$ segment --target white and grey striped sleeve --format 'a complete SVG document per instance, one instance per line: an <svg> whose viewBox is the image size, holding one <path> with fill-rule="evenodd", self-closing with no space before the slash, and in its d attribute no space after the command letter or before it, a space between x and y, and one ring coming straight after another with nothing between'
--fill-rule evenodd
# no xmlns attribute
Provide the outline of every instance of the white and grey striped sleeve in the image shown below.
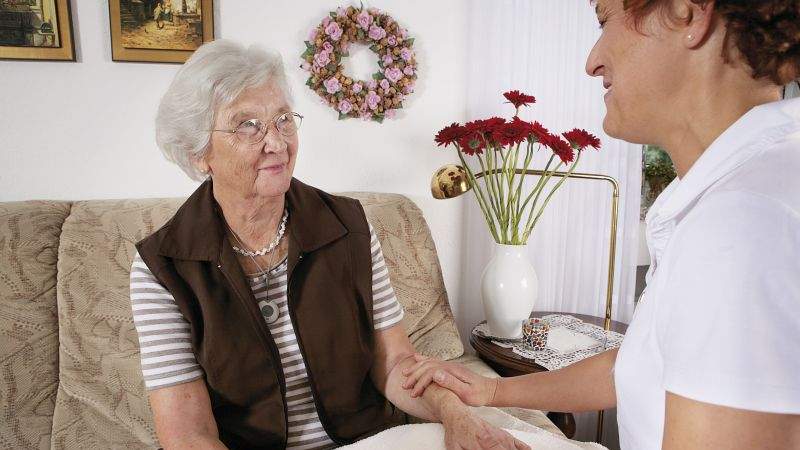
<svg viewBox="0 0 800 450"><path fill-rule="evenodd" d="M371 224L369 224L371 238L372 272L373 312L373 325L375 330L379 330L386 329L400 322L404 316L404 312L396 296L390 280L388 271L377 236Z"/></svg>
<svg viewBox="0 0 800 450"><path fill-rule="evenodd" d="M157 280L137 252L134 257L130 274L130 293L134 324L138 334L141 352L141 364L146 390L152 390L172 386L202 378L203 372L193 353L190 336L190 325L179 310L172 295Z"/></svg>

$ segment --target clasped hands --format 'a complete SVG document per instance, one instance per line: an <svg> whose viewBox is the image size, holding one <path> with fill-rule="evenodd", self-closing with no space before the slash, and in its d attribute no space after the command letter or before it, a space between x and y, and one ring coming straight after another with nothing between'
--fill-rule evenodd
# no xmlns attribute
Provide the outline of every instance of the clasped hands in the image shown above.
<svg viewBox="0 0 800 450"><path fill-rule="evenodd" d="M433 383L452 392L465 404L471 406L491 406L497 390L499 379L480 376L457 364L438 360L415 354L414 356L415 364L405 369L402 373L405 378L402 387L407 390L412 398L421 397L427 388ZM491 425L477 417L460 403L456 405L443 405L441 421L445 429L445 443L448 450L530 450L529 446L513 437L507 432Z"/></svg>

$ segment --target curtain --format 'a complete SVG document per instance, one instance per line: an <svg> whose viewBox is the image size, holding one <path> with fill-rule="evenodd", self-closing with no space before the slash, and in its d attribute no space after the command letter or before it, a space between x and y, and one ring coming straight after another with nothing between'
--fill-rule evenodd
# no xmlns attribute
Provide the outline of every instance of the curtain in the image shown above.
<svg viewBox="0 0 800 450"><path fill-rule="evenodd" d="M600 33L593 8L585 1L541 0L470 0L468 16L466 116L469 120L497 115L510 119L514 110L502 97L503 92L514 89L536 96L537 103L521 112L522 119L539 121L552 132L564 132L574 127L583 128L601 138L601 151L585 150L576 171L610 175L620 182L620 196L613 294L613 319L629 323L633 313L635 273L638 245L641 180L641 146L610 138L601 131L604 111L602 80L588 77L584 70L586 58ZM604 316L607 280L611 201L611 185L602 181L570 179L561 188L550 203L528 242L528 251L539 278L539 296L534 309L541 311L559 311ZM484 318L480 296L480 276L492 253L493 242L476 202L471 198L465 202L462 256L462 294L455 312L463 336L468 336L471 326ZM546 160L537 158L531 168L542 169ZM535 177L528 177L527 184L537 181Z"/></svg>

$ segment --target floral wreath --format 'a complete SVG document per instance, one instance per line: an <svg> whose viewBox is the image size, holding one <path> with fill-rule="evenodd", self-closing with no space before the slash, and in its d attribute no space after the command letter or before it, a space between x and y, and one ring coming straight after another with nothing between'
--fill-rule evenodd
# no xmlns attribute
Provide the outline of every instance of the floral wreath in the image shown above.
<svg viewBox="0 0 800 450"><path fill-rule="evenodd" d="M306 84L322 98L323 102L334 108L339 114L339 119L356 118L381 122L386 118L395 118L397 110L402 108L404 99L413 92L417 74L417 63L412 48L414 40L392 17L375 8L340 7L324 18L322 22L311 30L306 45L306 50L302 55L303 62L301 68L310 74ZM351 78L342 72L342 58L349 56L348 50L351 43L365 44L378 55L380 70L372 75L372 80L364 81Z"/></svg>

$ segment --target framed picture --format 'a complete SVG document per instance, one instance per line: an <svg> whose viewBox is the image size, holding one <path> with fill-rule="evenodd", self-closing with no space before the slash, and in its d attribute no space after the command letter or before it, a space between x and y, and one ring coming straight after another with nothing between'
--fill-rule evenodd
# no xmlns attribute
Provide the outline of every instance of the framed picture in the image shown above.
<svg viewBox="0 0 800 450"><path fill-rule="evenodd" d="M0 59L47 60L75 61L75 53L69 0L0 0Z"/></svg>
<svg viewBox="0 0 800 450"><path fill-rule="evenodd" d="M109 5L112 57L113 61L126 61L183 63L203 43L213 40L213 0L109 0Z"/></svg>

